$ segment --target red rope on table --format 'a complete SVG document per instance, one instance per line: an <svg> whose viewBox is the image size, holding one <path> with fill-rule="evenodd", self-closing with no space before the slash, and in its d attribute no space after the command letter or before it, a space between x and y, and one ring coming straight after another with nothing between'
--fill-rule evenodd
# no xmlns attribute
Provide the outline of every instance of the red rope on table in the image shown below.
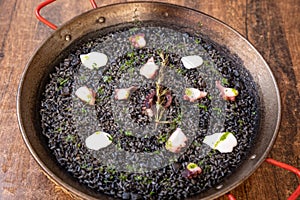
<svg viewBox="0 0 300 200"><path fill-rule="evenodd" d="M40 13L41 9L48 5L49 4L53 3L53 2L57 0L46 0L41 3L39 4L38 5L35 10L35 14L38 20L39 20L43 23L50 27L51 29L56 30L57 28L57 26L52 23L43 17L42 17ZM96 4L95 0L90 0L90 2L93 8L97 8L97 4Z"/></svg>
<svg viewBox="0 0 300 200"><path fill-rule="evenodd" d="M281 168L289 171L295 174L300 178L300 170L295 167L292 166L285 163L280 162L275 160L271 158L267 158L265 161L268 163ZM300 184L295 191L289 196L287 200L297 200L297 199L300 195ZM234 196L232 194L228 193L226 195L229 200L236 200Z"/></svg>
<svg viewBox="0 0 300 200"><path fill-rule="evenodd" d="M90 0L90 2L93 8L97 8L97 4L96 4L95 0Z"/></svg>
<svg viewBox="0 0 300 200"><path fill-rule="evenodd" d="M40 10L44 7L53 2L57 0L47 0L43 2L38 5L35 10L35 14L38 19L39 20L43 23L50 27L51 29L56 30L57 28L58 27L40 15Z"/></svg>
<svg viewBox="0 0 300 200"><path fill-rule="evenodd" d="M236 198L234 197L235 196L229 193L226 194L226 195L228 199L229 200L236 200Z"/></svg>
<svg viewBox="0 0 300 200"><path fill-rule="evenodd" d="M293 172L295 174L300 178L300 170L295 167L288 165L288 164L277 161L271 158L267 158L266 161L267 162L274 165L287 170Z"/></svg>
<svg viewBox="0 0 300 200"><path fill-rule="evenodd" d="M288 165L288 164L277 161L271 158L267 158L266 161L267 162L275 166L277 166L281 168L285 169L295 174L300 178L300 170L295 167ZM289 200L296 200L300 195L300 184L297 188L288 199Z"/></svg>

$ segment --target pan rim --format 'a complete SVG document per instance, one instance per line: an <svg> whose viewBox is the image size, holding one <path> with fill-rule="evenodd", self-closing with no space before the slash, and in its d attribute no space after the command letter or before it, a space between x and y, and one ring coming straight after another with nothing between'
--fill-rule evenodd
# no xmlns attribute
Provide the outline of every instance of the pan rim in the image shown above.
<svg viewBox="0 0 300 200"><path fill-rule="evenodd" d="M71 24L83 15L103 9L110 7L126 4L152 4L172 6L193 11L201 14L209 18L219 24L224 26L234 34L239 36L251 49L261 60L269 73L274 84L278 106L277 108L278 112L277 120L275 129L272 137L267 147L265 152L255 161L256 163L251 171L248 171L242 180L233 184L229 185L225 190L220 190L213 196L204 197L203 199L207 199L214 198L221 196L239 185L245 180L252 175L263 162L271 150L276 140L278 133L280 125L281 117L281 102L280 95L276 80L273 74L271 69L263 57L253 45L237 31L228 25L221 21L211 16L199 11L192 8L166 3L158 2L154 2L139 1L135 2L129 2L113 4L102 7L88 11L80 15L75 17L62 25L54 32L42 42L40 46L36 49L30 59L27 63L25 68L22 74L17 93L17 115L19 127L21 131L23 141L24 141L29 151L33 156L35 160L39 165L47 174L49 176L69 191L71 188L71 192L75 194L84 198L94 198L89 195L83 193L65 182L48 168L35 151L26 133L24 126L24 122L21 115L21 106L22 92L26 76L33 60L36 55L48 40L55 34L64 29L67 24Z"/></svg>

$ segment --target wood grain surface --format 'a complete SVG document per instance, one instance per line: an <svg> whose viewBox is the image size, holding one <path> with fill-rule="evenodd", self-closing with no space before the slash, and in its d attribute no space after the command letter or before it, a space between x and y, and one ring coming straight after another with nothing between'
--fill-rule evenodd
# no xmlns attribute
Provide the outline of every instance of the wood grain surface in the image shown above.
<svg viewBox="0 0 300 200"><path fill-rule="evenodd" d="M164 0L160 2L168 2L196 9L214 17L233 27L252 43L262 55L270 66L277 80L282 100L282 121L280 126L279 135L271 152L270 157L300 168L300 114L299 110L300 92L300 0L186 0ZM12 0L8 1L0 0L0 148L1 152L0 161L0 199L71 199L71 197L60 190L46 177L31 156L22 139L18 126L16 112L16 96L19 80L27 62L37 47L54 31L38 21L34 15L34 9L41 0ZM264 163L252 176L231 192L239 200L285 200L299 184L299 179L293 174L268 164ZM42 14L56 24L60 25L73 17L91 9L90 3L86 0L62 0L54 3L43 10ZM124 0L97 0L99 6L120 2L127 2ZM218 199L225 200L226 196Z"/></svg>

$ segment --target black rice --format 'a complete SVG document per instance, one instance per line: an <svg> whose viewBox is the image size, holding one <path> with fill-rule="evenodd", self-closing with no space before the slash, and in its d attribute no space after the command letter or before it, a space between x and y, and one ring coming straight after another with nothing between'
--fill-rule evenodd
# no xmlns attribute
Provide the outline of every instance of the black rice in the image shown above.
<svg viewBox="0 0 300 200"><path fill-rule="evenodd" d="M86 185L98 192L122 199L181 199L201 192L218 184L232 173L246 157L256 135L259 116L259 101L255 84L251 76L236 56L228 54L225 48L214 45L211 41L185 33L178 32L167 28L145 26L145 27L126 29L79 42L60 63L50 75L50 79L44 90L40 113L43 133L48 139L48 145L60 164L81 183ZM162 64L161 53L168 57L168 66L164 72L165 80L161 85L171 91L173 99L172 103L164 115L164 120L175 122L162 124L157 127L142 110L145 100L150 91L155 89L155 82L144 78L139 73L139 69L150 57L154 57L156 63ZM213 133L226 131L233 132L239 143L231 153L221 153L212 149L202 142L205 136ZM163 149L168 138L177 127L181 127L189 135L188 147L180 154L173 154ZM82 66L79 56L92 51L105 52L110 59L108 65L98 70L89 70ZM113 138L113 145L99 151L89 150L84 144L85 137L99 130L109 133ZM92 88L97 92L96 103L95 107L86 105L74 96L75 89L84 84ZM183 90L186 86L198 88L210 94L206 97L193 104L181 101ZM185 69L180 61L180 57L192 54L201 55L205 63L198 69ZM219 92L215 85L215 80L220 80L224 86L237 89L239 93L235 101L225 101L219 96ZM138 84L138 88L125 103L114 100L114 89L127 87ZM181 175L189 162L197 163L203 170L202 174L193 179L187 179ZM139 49L132 48L127 37L141 32L145 34L147 43L146 47ZM127 162L124 166L124 156Z"/></svg>

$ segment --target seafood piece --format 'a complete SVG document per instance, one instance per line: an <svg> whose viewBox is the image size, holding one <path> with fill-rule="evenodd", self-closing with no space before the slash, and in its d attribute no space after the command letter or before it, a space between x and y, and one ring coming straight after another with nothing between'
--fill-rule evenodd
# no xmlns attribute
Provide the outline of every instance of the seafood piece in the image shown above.
<svg viewBox="0 0 300 200"><path fill-rule="evenodd" d="M203 141L203 143L204 143L210 146L210 147L219 151L222 153L227 153L232 152L234 147L237 146L237 140L234 135L230 132L223 132L221 133L216 133L205 137Z"/></svg>
<svg viewBox="0 0 300 200"><path fill-rule="evenodd" d="M202 170L197 164L193 163L189 163L184 171L183 171L182 175L185 177L190 179L195 178L200 174L202 173Z"/></svg>
<svg viewBox="0 0 300 200"><path fill-rule="evenodd" d="M108 146L112 143L112 138L110 134L100 131L98 131L94 133L93 134L86 138L85 143L88 148L94 150L98 150L102 148L104 148Z"/></svg>
<svg viewBox="0 0 300 200"><path fill-rule="evenodd" d="M184 133L182 132L181 128L177 128L172 134L167 141L165 146L167 150L172 151L170 152L176 153L180 152L181 148L185 147L186 146L186 142L188 139Z"/></svg>
<svg viewBox="0 0 300 200"><path fill-rule="evenodd" d="M190 69L196 68L202 65L203 64L203 60L200 56L196 55L192 55L190 56L186 56L181 58L181 60L185 68Z"/></svg>
<svg viewBox="0 0 300 200"><path fill-rule="evenodd" d="M127 100L129 97L131 93L132 92L136 90L137 88L136 86L132 86L128 88L116 89L115 90L115 99L118 100Z"/></svg>
<svg viewBox="0 0 300 200"><path fill-rule="evenodd" d="M235 101L235 98L239 93L236 89L232 88L227 88L221 85L220 81L216 81L216 87L220 90L222 98L225 100Z"/></svg>
<svg viewBox="0 0 300 200"><path fill-rule="evenodd" d="M82 54L80 55L80 59L83 65L88 68L91 69L98 69L106 65L108 61L108 56L102 53L96 52L92 52L87 54Z"/></svg>
<svg viewBox="0 0 300 200"><path fill-rule="evenodd" d="M207 96L207 92L200 91L199 89L193 88L186 88L185 91L185 95L184 93L183 99L191 102L194 102L199 99L203 98Z"/></svg>
<svg viewBox="0 0 300 200"><path fill-rule="evenodd" d="M78 88L75 93L76 96L83 101L89 104L90 105L94 105L95 103L96 93L91 89L85 86L81 86L83 87Z"/></svg>
<svg viewBox="0 0 300 200"><path fill-rule="evenodd" d="M140 33L135 35L134 35L129 38L129 40L131 43L133 47L138 48L142 48L146 46L145 34Z"/></svg>
<svg viewBox="0 0 300 200"><path fill-rule="evenodd" d="M144 76L148 79L154 79L157 74L157 72L159 68L159 66L155 64L154 59L152 56L147 62L146 64L142 66L140 70L140 74Z"/></svg>

